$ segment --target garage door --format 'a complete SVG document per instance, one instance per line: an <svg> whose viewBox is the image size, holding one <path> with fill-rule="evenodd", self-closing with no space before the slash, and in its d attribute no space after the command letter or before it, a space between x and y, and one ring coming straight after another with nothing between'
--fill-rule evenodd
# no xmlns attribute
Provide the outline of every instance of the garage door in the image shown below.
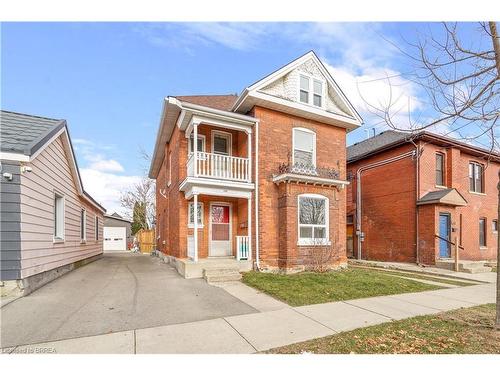
<svg viewBox="0 0 500 375"><path fill-rule="evenodd" d="M126 227L103 227L103 239L104 237L103 249L105 252L120 251L126 251Z"/></svg>

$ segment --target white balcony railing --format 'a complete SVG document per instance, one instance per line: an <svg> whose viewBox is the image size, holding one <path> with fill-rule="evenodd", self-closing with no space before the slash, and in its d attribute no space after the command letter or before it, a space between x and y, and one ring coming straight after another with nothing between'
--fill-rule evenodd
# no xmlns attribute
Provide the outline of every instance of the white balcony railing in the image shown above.
<svg viewBox="0 0 500 375"><path fill-rule="evenodd" d="M200 177L245 182L250 182L250 164L248 158L236 157L204 152L190 153L187 163L187 172L189 177Z"/></svg>
<svg viewBox="0 0 500 375"><path fill-rule="evenodd" d="M249 259L250 246L249 241L249 236L236 236L237 256L237 260L245 260Z"/></svg>

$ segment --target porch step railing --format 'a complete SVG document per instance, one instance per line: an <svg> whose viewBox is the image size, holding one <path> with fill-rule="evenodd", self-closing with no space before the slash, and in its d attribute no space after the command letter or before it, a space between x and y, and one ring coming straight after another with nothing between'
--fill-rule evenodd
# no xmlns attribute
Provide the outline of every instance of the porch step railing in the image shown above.
<svg viewBox="0 0 500 375"><path fill-rule="evenodd" d="M190 153L187 163L188 176L195 177L202 177L235 181L250 182L250 176L249 159L247 158L238 157L202 152Z"/></svg>
<svg viewBox="0 0 500 375"><path fill-rule="evenodd" d="M250 246L249 241L249 237L247 236L236 236L237 252L237 260L245 260L249 259Z"/></svg>

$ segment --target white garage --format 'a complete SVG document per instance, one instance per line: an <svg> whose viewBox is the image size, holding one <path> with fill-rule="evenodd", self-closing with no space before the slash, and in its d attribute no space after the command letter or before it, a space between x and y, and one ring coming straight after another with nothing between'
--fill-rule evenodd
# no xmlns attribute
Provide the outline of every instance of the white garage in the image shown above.
<svg viewBox="0 0 500 375"><path fill-rule="evenodd" d="M103 227L103 239L104 237L103 246L103 251L105 252L122 251L126 251L127 247L126 241L127 237L126 228L124 227Z"/></svg>

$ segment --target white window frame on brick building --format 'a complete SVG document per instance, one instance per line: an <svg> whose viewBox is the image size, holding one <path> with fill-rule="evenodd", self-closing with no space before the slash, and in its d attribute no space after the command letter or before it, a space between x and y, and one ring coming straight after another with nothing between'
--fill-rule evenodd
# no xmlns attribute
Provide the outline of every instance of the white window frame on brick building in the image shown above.
<svg viewBox="0 0 500 375"><path fill-rule="evenodd" d="M194 213L193 209L194 205L194 202L189 202L188 207L188 227L190 228L194 228ZM198 211L198 229L203 228L204 226L203 221L204 211L204 207L203 202L198 202L198 207L200 207Z"/></svg>
<svg viewBox="0 0 500 375"><path fill-rule="evenodd" d="M312 160L312 166L316 168L316 133L312 130L305 128L297 127L292 129L292 164L295 165L296 161L295 152L297 151L305 153L310 153ZM312 137L312 149L308 149L304 147L299 147L299 141L298 136L302 133Z"/></svg>
<svg viewBox="0 0 500 375"><path fill-rule="evenodd" d="M477 193L484 194L484 166L478 162L470 161L469 164L469 191L473 193ZM477 186L479 181L481 186Z"/></svg>
<svg viewBox="0 0 500 375"><path fill-rule="evenodd" d="M303 246L321 246L330 245L331 243L329 239L329 199L323 195L317 194L300 194L297 198L297 221L298 225L297 227L298 245ZM321 200L324 202L323 223L311 223L303 222L301 215L302 208L301 207L301 201L308 199ZM311 236L302 236L301 229L306 229L311 227ZM324 229L325 237L317 237L316 234L319 229Z"/></svg>
<svg viewBox="0 0 500 375"><path fill-rule="evenodd" d="M297 94L298 102L320 108L325 108L325 94L326 82L324 79L320 78L301 72L298 76L298 92ZM319 104L315 103L317 98L319 100ZM318 91L316 85L320 85ZM305 98L303 98L303 94L305 94Z"/></svg>

